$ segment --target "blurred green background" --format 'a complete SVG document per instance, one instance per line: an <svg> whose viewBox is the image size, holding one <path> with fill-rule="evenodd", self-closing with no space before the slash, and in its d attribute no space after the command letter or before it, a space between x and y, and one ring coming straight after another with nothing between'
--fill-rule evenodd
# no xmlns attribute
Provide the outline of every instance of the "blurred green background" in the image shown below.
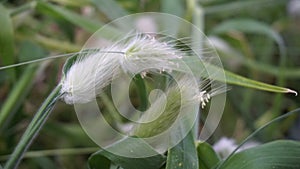
<svg viewBox="0 0 300 169"><path fill-rule="evenodd" d="M294 0L198 0L72 0L29 1L24 0L2 0L0 6L0 67L66 53L79 51L87 39L99 28L112 20L132 13L143 12L161 12L173 14L183 18L197 25L207 36L216 48L223 63L225 69L252 79L276 85L283 86L299 91L300 73L300 0ZM39 106L59 81L61 74L61 69L66 57L62 57L32 64L0 70L0 162L4 163L7 158L7 154L11 153L29 122ZM98 149L83 131L80 126L72 106L59 102L39 135L32 144L30 151L39 150L28 154L28 158L22 161L20 168L24 169L45 168L64 168L81 169L87 166L86 162L90 154ZM213 143L223 136L234 138L239 142L260 126L274 118L300 106L300 99L292 94L276 94L242 87L232 86L227 93L227 102L221 123L214 135L208 142ZM300 117L292 116L278 123L274 124L262 132L255 140L261 142L286 138L300 140ZM56 149L50 152L44 150Z"/></svg>

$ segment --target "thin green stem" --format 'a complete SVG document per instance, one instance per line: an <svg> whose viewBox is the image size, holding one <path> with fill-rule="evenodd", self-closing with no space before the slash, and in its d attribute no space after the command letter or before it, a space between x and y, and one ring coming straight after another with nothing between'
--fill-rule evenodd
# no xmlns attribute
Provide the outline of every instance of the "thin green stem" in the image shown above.
<svg viewBox="0 0 300 169"><path fill-rule="evenodd" d="M43 103L32 120L22 137L14 151L11 155L9 159L6 163L4 167L4 169L15 169L18 165L21 159L31 143L40 130L47 119L49 115L57 100L59 99L61 86L59 84L51 93Z"/></svg>
<svg viewBox="0 0 300 169"><path fill-rule="evenodd" d="M148 103L147 92L145 83L142 77L140 76L142 75L137 75L135 79L134 77L134 81L137 87L138 92L140 96L140 107L139 107L141 111L145 111L147 108L148 107Z"/></svg>

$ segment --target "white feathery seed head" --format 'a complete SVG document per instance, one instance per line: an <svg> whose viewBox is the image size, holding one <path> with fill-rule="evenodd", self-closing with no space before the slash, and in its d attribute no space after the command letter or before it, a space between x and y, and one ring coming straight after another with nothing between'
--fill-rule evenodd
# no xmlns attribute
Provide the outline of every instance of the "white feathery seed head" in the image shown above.
<svg viewBox="0 0 300 169"><path fill-rule="evenodd" d="M123 72L133 74L140 73L144 78L148 71L156 71L160 72L167 71L171 72L178 69L181 59L186 56L183 52L175 48L174 42L163 42L162 39L157 39L153 36L142 34L138 34L134 36L129 36L115 43L109 47L104 48L96 52L89 54L82 54L70 68L61 82L62 88L61 90L62 98L67 104L74 104L87 103L95 99L95 98L101 91L105 87L111 83L113 79L117 77ZM212 96L203 89L194 99L200 101L202 109Z"/></svg>
<svg viewBox="0 0 300 169"><path fill-rule="evenodd" d="M100 53L96 53L89 55L85 55L81 56L71 67L65 76L61 83L62 85L61 93L63 94L63 99L67 104L86 103L91 101L95 99L96 95L100 93L105 86L109 85L115 73L118 73L119 69L118 62L120 57L123 57L118 53L102 53L98 52Z"/></svg>
<svg viewBox="0 0 300 169"><path fill-rule="evenodd" d="M120 59L120 64L125 72L135 73L142 69L151 67L151 68L163 71L169 70L170 71L177 68L178 66L176 63L177 60L182 58L183 53L177 49L175 49L172 43L164 42L159 41L154 37L150 35L145 35L139 34L132 37L128 37L126 43L122 45L123 49L122 50L126 56Z"/></svg>

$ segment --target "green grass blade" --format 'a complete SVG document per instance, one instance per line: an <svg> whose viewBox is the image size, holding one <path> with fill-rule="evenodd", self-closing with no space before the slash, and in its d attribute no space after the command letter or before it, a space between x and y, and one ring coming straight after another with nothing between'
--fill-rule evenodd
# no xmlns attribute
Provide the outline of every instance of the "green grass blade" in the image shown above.
<svg viewBox="0 0 300 169"><path fill-rule="evenodd" d="M102 12L111 20L117 19L117 18L125 16L129 14L127 11L114 0L91 0L92 4L93 4Z"/></svg>
<svg viewBox="0 0 300 169"><path fill-rule="evenodd" d="M273 76L278 77L280 73L279 74L280 70L279 71L278 67L265 63L260 62L244 56L240 52L236 50L220 38L212 36L210 38L209 36L209 41L213 44L221 58L223 58L226 60L234 60L241 64L250 68L251 69L259 71ZM283 77L292 79L295 78L299 78L300 76L300 69L298 68L291 68L285 67L287 68L283 68L281 72Z"/></svg>
<svg viewBox="0 0 300 169"><path fill-rule="evenodd" d="M279 72L278 85L284 85L284 81L282 71L286 62L286 48L284 44L284 42L281 36L269 26L265 24L265 23L250 19L231 19L233 20L228 20L222 23L216 27L212 30L212 33L217 34L222 34L227 33L231 31L240 31L245 33L249 33L260 34L265 35L271 39L272 39L278 44L280 53L280 61Z"/></svg>
<svg viewBox="0 0 300 169"><path fill-rule="evenodd" d="M285 78L283 74L283 71L285 67L287 59L287 54L283 39L282 38L278 33L269 26L262 22L250 19L232 19L222 23L218 26L214 28L212 32L216 34L220 34L227 33L231 31L238 31L246 33L261 34L266 36L273 40L278 44L280 55L280 57L278 69L278 77L276 80L276 85L283 86L285 85ZM280 108L281 110L282 95L276 95L273 100L273 114L272 112L273 117L279 114Z"/></svg>
<svg viewBox="0 0 300 169"><path fill-rule="evenodd" d="M218 14L223 13L221 14L228 13L237 13L237 9L239 9L241 11L248 9L249 11L253 9L252 8L254 5L256 8L256 10L280 4L286 3L286 0L244 0L242 1L236 0L234 1L225 3L218 5L213 6L209 6L205 8L205 14L209 15Z"/></svg>
<svg viewBox="0 0 300 169"><path fill-rule="evenodd" d="M106 149L102 149L90 156L89 161L89 168L92 169L97 168L106 169L110 169L110 167L111 163L112 163L121 167L124 169L157 169L161 167L165 162L166 159L164 155L160 154L159 154L149 145L142 139L135 138L133 139L130 137L119 141L114 144L113 144ZM112 153L110 152L114 152L116 151L121 151L127 153L131 152L131 155L138 151L138 154L143 151L148 152L153 152L153 154L157 154L157 155L149 157L139 158L133 158L122 156Z"/></svg>
<svg viewBox="0 0 300 169"><path fill-rule="evenodd" d="M89 0L52 0L50 1L55 2L64 6L69 6L80 7L84 6L89 5Z"/></svg>
<svg viewBox="0 0 300 169"><path fill-rule="evenodd" d="M197 150L199 161L199 167L202 169L210 169L214 167L220 162L220 158L219 157L212 147L211 145L206 142L198 141L197 146Z"/></svg>
<svg viewBox="0 0 300 169"><path fill-rule="evenodd" d="M161 10L162 12L178 16L179 17L183 17L184 13L185 8L184 10L183 5L183 1L179 0L163 0L165 1L161 1Z"/></svg>
<svg viewBox="0 0 300 169"><path fill-rule="evenodd" d="M300 112L300 108L296 109L287 113L276 118L270 121L264 125L259 128L248 136L232 153L223 161L220 164L217 168L218 169L223 169L224 165L228 165L226 163L231 160L231 158L235 156L235 154L234 153L242 146L248 141L258 134L258 133L272 124L273 124L281 120L291 116L292 115L293 115ZM270 155L272 155L271 153ZM298 164L300 164L299 162Z"/></svg>
<svg viewBox="0 0 300 169"><path fill-rule="evenodd" d="M89 32L93 32L97 31L100 27L104 25L105 24L98 22L100 21L94 21L88 18L86 18L74 12L62 7L39 1L37 5L37 10L41 13L48 15L50 15L56 17L61 17L70 22L80 27Z"/></svg>
<svg viewBox="0 0 300 169"><path fill-rule="evenodd" d="M38 133L41 128L46 121L51 112L51 111L55 104L58 98L59 98L61 86L60 85L55 88L43 103L37 112L29 125L15 149L6 163L4 167L4 169L13 169L17 168L18 165L27 149L29 148L30 144Z"/></svg>
<svg viewBox="0 0 300 169"><path fill-rule="evenodd" d="M34 9L36 6L36 1L30 1L32 2L28 2L22 5L17 7L10 10L10 16L14 17L15 16L24 12Z"/></svg>
<svg viewBox="0 0 300 169"><path fill-rule="evenodd" d="M147 110L148 105L148 101L146 85L145 82L141 76L142 75L137 75L133 80L135 83L138 94L139 92L139 97L140 103L139 110L143 111Z"/></svg>
<svg viewBox="0 0 300 169"><path fill-rule="evenodd" d="M166 169L198 169L198 158L195 144L193 135L191 130L188 134L180 143L168 150L168 154L167 158Z"/></svg>
<svg viewBox="0 0 300 169"><path fill-rule="evenodd" d="M37 9L40 13L54 17L62 18L75 25L87 31L87 32L94 33L98 30L103 26L106 25L100 21L91 19L86 17L84 17L72 11L62 7L39 1L37 5ZM101 35L105 38L110 38L115 36L120 31L113 27L112 26L109 30L102 34ZM104 29L107 30L109 29Z"/></svg>
<svg viewBox="0 0 300 169"><path fill-rule="evenodd" d="M226 81L228 84L232 84L240 86L252 88L266 91L278 93L293 93L297 96L297 92L293 90L286 88L273 85L261 82L243 77L241 76L228 71L225 71ZM214 67L213 69L215 69Z"/></svg>
<svg viewBox="0 0 300 169"><path fill-rule="evenodd" d="M281 37L277 32L270 28L271 27L265 24L265 23L250 19L243 18L241 19L235 19L227 20L215 27L211 32L214 34L222 34L227 33L231 31L240 31L246 33L262 34L267 36L275 41L279 45L284 47L282 38Z"/></svg>
<svg viewBox="0 0 300 169"><path fill-rule="evenodd" d="M34 41L45 47L45 48L57 51L70 52L76 52L80 51L82 47L73 43L72 43L65 41L59 40L52 38L47 37L40 35L36 34L38 35L31 36L30 38ZM25 38L25 39L29 38L30 37L29 36Z"/></svg>
<svg viewBox="0 0 300 169"><path fill-rule="evenodd" d="M26 66L23 70L22 68L23 73L20 76L20 77L10 92L9 95L3 104L0 110L0 129L1 133L5 128L3 123L8 124L9 121L5 119L12 119L8 117L12 117L14 116L16 112L23 103L28 93L32 86L33 80L35 77L38 66L39 65L33 64ZM18 60L22 63L23 62L36 60L46 55L47 52L42 48L37 45L32 43L28 41L25 41L21 43L19 50ZM0 69L3 68L2 66Z"/></svg>
<svg viewBox="0 0 300 169"><path fill-rule="evenodd" d="M35 77L37 65L29 65L24 71L24 72L21 76L21 77L14 86L8 97L3 104L0 111L0 131L2 132L5 122L6 124L6 119L14 113L21 104L32 85L32 79Z"/></svg>
<svg viewBox="0 0 300 169"><path fill-rule="evenodd" d="M266 169L272 169L276 168L285 169L296 169L300 168L300 163L299 159L300 155L300 142L283 140L279 140L277 141L271 142L254 148L248 149L233 155L231 159L226 162L220 169L259 169L257 168Z"/></svg>
<svg viewBox="0 0 300 169"><path fill-rule="evenodd" d="M0 54L1 62L5 65L9 65L14 64L15 60L14 53L14 32L12 22L11 20L9 11L1 4L0 5L0 23L1 27L0 36ZM9 75L12 81L15 81L16 77L15 69L10 69L6 72L10 74Z"/></svg>
<svg viewBox="0 0 300 169"><path fill-rule="evenodd" d="M297 92L293 90L286 88L273 85L261 82L254 80L241 76L229 71L224 70L224 69L209 63L202 63L195 61L186 61L187 64L196 72L203 72L203 70L207 70L209 72L215 72L216 75L221 75L224 73L225 78L222 77L224 76L214 76L210 77L206 74L199 75L201 76L219 81L224 82L228 84L231 84L245 87L257 89L265 91L273 92L278 93L293 93L297 96Z"/></svg>

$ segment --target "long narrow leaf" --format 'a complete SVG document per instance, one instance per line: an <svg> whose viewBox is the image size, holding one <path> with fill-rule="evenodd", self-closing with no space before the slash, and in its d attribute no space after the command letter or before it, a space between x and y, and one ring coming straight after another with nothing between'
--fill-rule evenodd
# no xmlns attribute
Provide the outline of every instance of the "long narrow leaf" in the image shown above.
<svg viewBox="0 0 300 169"><path fill-rule="evenodd" d="M168 154L166 166L166 169L198 169L198 158L194 140L193 136L191 132L189 132L189 133L180 143L173 147L174 148L169 149Z"/></svg>
<svg viewBox="0 0 300 169"><path fill-rule="evenodd" d="M18 165L27 149L29 148L30 144L38 133L49 116L56 102L59 97L59 93L61 88L60 84L59 86L57 86L43 103L42 105L37 112L26 130L18 144L11 155L9 159L6 163L4 167L4 169L13 169L17 168Z"/></svg>
<svg viewBox="0 0 300 169"><path fill-rule="evenodd" d="M127 11L114 0L91 0L92 3L102 12L111 20L117 19L117 18L125 16L129 14Z"/></svg>
<svg viewBox="0 0 300 169"><path fill-rule="evenodd" d="M218 75L225 75L223 76L214 76L210 77L206 74L202 74L201 76L206 77L219 81L224 82L230 84L246 87L262 90L271 92L282 93L293 93L297 95L297 92L293 90L286 88L273 85L261 82L254 80L241 76L229 71L224 70L224 69L209 63L202 63L195 61L188 61L185 63L188 63L191 68L197 72L202 72L206 70L208 72L213 72Z"/></svg>
<svg viewBox="0 0 300 169"><path fill-rule="evenodd" d="M112 153L112 149L114 151L119 150L117 151L127 152L131 154L133 154L136 152L155 152L146 142L141 139L135 138L137 139L135 139L126 138L112 145L106 149L102 149L92 155L89 159L89 168L92 169L99 169L97 168L105 169L109 169L112 163L113 164L117 165L125 169L159 169L165 162L165 156L160 154L156 153L157 155L149 157L141 158L133 158L122 156Z"/></svg>
<svg viewBox="0 0 300 169"><path fill-rule="evenodd" d="M259 169L257 168L266 169L272 169L276 168L285 169L300 169L300 142L283 140L279 140L249 149L238 153L232 156L220 169Z"/></svg>
<svg viewBox="0 0 300 169"><path fill-rule="evenodd" d="M32 86L32 79L35 77L37 65L29 65L24 71L21 78L19 79L13 88L8 97L3 104L0 110L0 131L2 131L5 123L7 124L7 123L6 119L10 116L14 114L17 110L21 104L27 94L29 90Z"/></svg>
<svg viewBox="0 0 300 169"><path fill-rule="evenodd" d="M0 23L1 27L0 36L0 54L1 62L5 65L9 65L14 64L15 59L14 56L14 34L12 22L11 20L9 11L1 4L0 5ZM9 74L12 80L15 80L16 77L14 69L10 69L6 71L9 73Z"/></svg>
<svg viewBox="0 0 300 169"><path fill-rule="evenodd" d="M86 18L76 13L65 8L47 3L39 1L37 5L37 10L44 14L55 16L59 16L76 25L84 29L89 32L93 32L92 33L98 30L103 24L98 21L94 21L88 18Z"/></svg>
<svg viewBox="0 0 300 169"><path fill-rule="evenodd" d="M199 167L202 169L210 169L214 167L219 163L220 159L216 152L214 150L211 145L205 142L198 142L197 147L198 156L199 160Z"/></svg>

